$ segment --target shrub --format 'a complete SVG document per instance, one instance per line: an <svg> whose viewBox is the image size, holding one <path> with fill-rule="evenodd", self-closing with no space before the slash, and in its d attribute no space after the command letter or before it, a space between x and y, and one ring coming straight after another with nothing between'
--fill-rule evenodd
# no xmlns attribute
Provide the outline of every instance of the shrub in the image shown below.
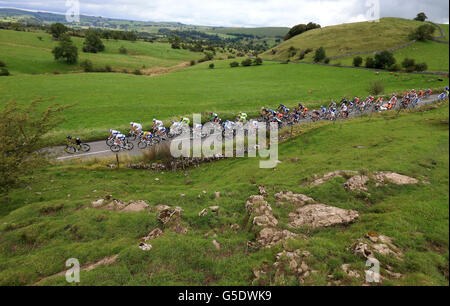
<svg viewBox="0 0 450 306"><path fill-rule="evenodd" d="M306 52L303 50L301 50L299 54L298 60L303 60L305 58Z"/></svg>
<svg viewBox="0 0 450 306"><path fill-rule="evenodd" d="M112 72L112 67L108 65L105 66L105 71L108 72Z"/></svg>
<svg viewBox="0 0 450 306"><path fill-rule="evenodd" d="M215 66L214 63L211 63L209 66L210 69L214 69Z"/></svg>
<svg viewBox="0 0 450 306"><path fill-rule="evenodd" d="M142 74L141 70L137 69L135 70L134 70L133 74L138 75L142 75Z"/></svg>
<svg viewBox="0 0 450 306"><path fill-rule="evenodd" d="M427 18L428 20L428 18L424 12L420 12L422 13L417 14L416 18L414 18L414 20L424 22Z"/></svg>
<svg viewBox="0 0 450 306"><path fill-rule="evenodd" d="M324 62L325 64L329 64L330 62L330 58L326 57L328 58L325 58Z"/></svg>
<svg viewBox="0 0 450 306"><path fill-rule="evenodd" d="M239 63L235 61L230 63L230 67L234 68L235 67L239 67Z"/></svg>
<svg viewBox="0 0 450 306"><path fill-rule="evenodd" d="M123 46L122 45L119 49L119 53L122 54L127 54L128 50Z"/></svg>
<svg viewBox="0 0 450 306"><path fill-rule="evenodd" d="M228 55L227 58L229 59L233 59L236 57L232 55Z"/></svg>
<svg viewBox="0 0 450 306"><path fill-rule="evenodd" d="M393 65L389 67L389 71L396 72L401 70L401 66L398 64L393 64Z"/></svg>
<svg viewBox="0 0 450 306"><path fill-rule="evenodd" d="M241 63L241 64L243 67L247 67L252 65L252 60L248 58L248 59L243 60Z"/></svg>
<svg viewBox="0 0 450 306"><path fill-rule="evenodd" d="M394 57L393 53L389 51L383 51L381 52L376 54L375 57L375 67L380 69L384 69L393 65L396 63L396 59Z"/></svg>
<svg viewBox="0 0 450 306"><path fill-rule="evenodd" d="M314 57L314 62L320 62L324 60L325 58L326 60L326 53L324 48L322 47L320 47L320 48L316 50Z"/></svg>
<svg viewBox="0 0 450 306"><path fill-rule="evenodd" d="M353 60L353 66L358 67L360 67L361 66L363 62L363 58L360 56L356 56Z"/></svg>
<svg viewBox="0 0 450 306"><path fill-rule="evenodd" d="M191 60L190 63L191 67L192 66L196 65L196 61L195 60Z"/></svg>
<svg viewBox="0 0 450 306"><path fill-rule="evenodd" d="M415 39L419 41L432 40L433 38L433 33L435 32L435 28L433 25L429 24L424 24L417 28L416 31L411 34L411 38Z"/></svg>
<svg viewBox="0 0 450 306"><path fill-rule="evenodd" d="M100 36L98 32L93 30L89 30L86 35L86 36L83 47L83 52L91 53L95 53L104 51L105 47L103 43L100 38Z"/></svg>
<svg viewBox="0 0 450 306"><path fill-rule="evenodd" d="M375 68L375 61L373 57L367 57L366 60L366 68Z"/></svg>
<svg viewBox="0 0 450 306"><path fill-rule="evenodd" d="M409 67L414 67L415 65L415 60L413 59L405 58L402 63L402 67L406 69Z"/></svg>
<svg viewBox="0 0 450 306"><path fill-rule="evenodd" d="M414 70L421 72L428 70L428 65L424 62L425 63L420 63L416 64L415 68L417 68Z"/></svg>
<svg viewBox="0 0 450 306"><path fill-rule="evenodd" d="M60 39L68 30L68 28L64 25L60 23L54 23L50 26L50 30L49 31L52 35L54 39Z"/></svg>
<svg viewBox="0 0 450 306"><path fill-rule="evenodd" d="M0 70L0 76L9 76L10 74L8 70L9 69L7 69L3 67L1 67Z"/></svg>
<svg viewBox="0 0 450 306"><path fill-rule="evenodd" d="M51 51L54 55L55 60L63 59L66 63L70 64L74 64L77 62L78 58L78 50L76 46L75 46L68 35L65 34L60 37L60 41L58 46L57 46Z"/></svg>
<svg viewBox="0 0 450 306"><path fill-rule="evenodd" d="M254 61L254 64L257 65L262 65L263 64L263 60L261 58L257 57L256 57Z"/></svg>
<svg viewBox="0 0 450 306"><path fill-rule="evenodd" d="M2 61L0 61L0 67L6 67L6 64Z"/></svg>
<svg viewBox="0 0 450 306"><path fill-rule="evenodd" d="M94 72L94 70L93 63L89 60L85 60L80 63L81 68L83 68L84 72Z"/></svg>
<svg viewBox="0 0 450 306"><path fill-rule="evenodd" d="M376 81L374 82L369 84L368 92L372 95L376 96L383 92L384 88L383 83L382 85L381 81Z"/></svg>
<svg viewBox="0 0 450 306"><path fill-rule="evenodd" d="M414 72L416 69L415 64L414 66L410 66L405 68L406 71L409 72Z"/></svg>
<svg viewBox="0 0 450 306"><path fill-rule="evenodd" d="M305 50L305 54L311 53L313 50L312 48L308 48Z"/></svg>

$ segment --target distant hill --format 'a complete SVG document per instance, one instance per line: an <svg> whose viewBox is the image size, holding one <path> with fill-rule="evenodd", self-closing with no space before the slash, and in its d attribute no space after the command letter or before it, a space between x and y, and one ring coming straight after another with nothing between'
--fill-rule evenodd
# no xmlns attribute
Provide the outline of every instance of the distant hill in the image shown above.
<svg viewBox="0 0 450 306"><path fill-rule="evenodd" d="M289 30L289 28L277 27L248 28L228 27L215 27L195 25L188 25L176 22L165 22L137 21L81 15L80 16L80 22L70 25L81 27L93 27L123 30L131 30L154 33L163 28L182 30L193 30L216 34L245 35L252 35L262 37L283 37ZM57 22L68 24L65 19L65 15L61 14L42 12L35 12L16 9L0 8L0 21L40 24L49 24Z"/></svg>
<svg viewBox="0 0 450 306"><path fill-rule="evenodd" d="M383 50L404 44L409 41L408 34L414 30L423 23L416 21L397 18L384 18L377 22L366 22L352 23L326 27L309 31L294 37L289 40L283 42L278 46L266 52L263 57L267 59L292 60L297 60L301 50L304 50L309 48L314 50L322 46L324 47L328 56L338 56L360 51L374 51ZM305 61L312 61L313 55L313 51L305 56ZM436 28L436 36L440 34Z"/></svg>

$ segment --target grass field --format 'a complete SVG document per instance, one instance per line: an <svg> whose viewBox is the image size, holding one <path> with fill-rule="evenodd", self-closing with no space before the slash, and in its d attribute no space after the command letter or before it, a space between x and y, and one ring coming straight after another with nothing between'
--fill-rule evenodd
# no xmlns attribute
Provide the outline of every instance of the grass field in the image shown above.
<svg viewBox="0 0 450 306"><path fill-rule="evenodd" d="M72 37L72 39L78 48L79 54L79 62L88 59L92 61L95 67L105 67L107 64L116 70L127 69L129 70L176 66L178 64L203 57L203 53L196 53L186 50L173 50L169 44L162 43L134 42L127 41L103 40L106 48L104 52L95 54L89 53L83 53L81 50L85 39ZM0 60L6 63L8 68L12 74L33 74L52 73L56 71L65 72L81 70L80 65L68 65L64 63L55 61L51 51L59 43L52 40L51 35L44 33L21 32L6 30L0 30ZM120 54L119 49L122 45L128 50L128 54ZM42 36L42 41L37 38Z"/></svg>
<svg viewBox="0 0 450 306"><path fill-rule="evenodd" d="M209 69L207 63L152 78L148 77L123 74L76 74L31 76L25 75L0 78L0 106L13 99L26 104L35 97L54 98L56 103L65 104L79 103L64 114L67 120L54 134L61 140L69 133L88 139L102 139L109 128L126 129L131 121L144 123L144 128L150 126L153 118L164 120L177 119L184 115L190 116L194 113L216 112L223 118L234 119L238 112L245 111L251 116L259 116L259 111L262 106L275 107L282 103L293 106L300 101L309 103L309 107L319 107L321 102L328 102L332 99L341 99L344 95L348 97L368 95L369 83L380 79L385 87L385 93L399 92L413 88L434 88L448 85L448 78L441 83L436 76L414 75L391 75L385 72L378 75L368 71L302 64L291 64L287 65L267 62L260 66L230 68L229 61L217 61L215 69Z"/></svg>
<svg viewBox="0 0 450 306"><path fill-rule="evenodd" d="M409 40L407 36L423 23L416 21L397 18L383 18L378 22L368 22L352 23L333 26L312 30L302 34L282 43L273 49L277 51L274 55L271 50L265 52L261 57L268 59L286 60L290 58L292 60L298 60L299 52L308 48L315 50L322 46L325 48L327 56L339 56L354 52L365 51L381 51L407 43ZM419 43L405 49L400 50L395 52L399 59L405 56L413 56L420 60L422 59L428 63L431 71L448 71L448 45L429 43ZM347 64L351 64L353 57L348 58L338 59L333 63L341 62ZM304 61L313 62L314 51L306 55ZM292 58L290 48L292 47L296 48L296 54ZM444 31L448 31L448 25L443 25ZM436 29L435 36L441 35L437 28Z"/></svg>
<svg viewBox="0 0 450 306"><path fill-rule="evenodd" d="M449 72L449 45L431 41L424 42L417 42L410 46L394 51L394 55L396 60L400 65L405 58L412 58L416 60L416 63L427 63L428 67L428 71L441 72ZM333 60L329 63L334 64L340 63L343 65L353 65L353 56ZM369 55L360 55L365 60Z"/></svg>
<svg viewBox="0 0 450 306"><path fill-rule="evenodd" d="M403 260L392 257L381 257L381 274L387 278L382 285L449 285L449 177L449 106L445 105L411 113L385 113L336 123L321 123L300 127L306 132L292 141L280 145L280 162L276 169L260 169L258 159L230 159L184 171L159 173L123 169L112 170L97 162L52 165L36 173L26 187L14 190L0 202L0 285L26 285L38 283L42 285L67 285L64 276L49 278L53 274L66 270L65 260L76 257L84 265L115 254L120 255L113 265L99 267L89 272L81 271L81 285L250 285L254 277L252 269L273 264L281 246L253 251L246 248L247 241L255 239L255 231L250 227L245 208L245 200L259 191L253 183L266 186L270 194L268 199L282 228L286 227L291 205L277 205L273 197L276 192L289 190L308 195L322 203L359 212L360 218L352 226L310 230L305 228L293 231L306 237L289 241L286 250L307 250L313 255L306 261L310 269L319 271L305 279L305 285L326 285L330 274L344 285L361 285L364 277L357 279L345 276L339 267L345 263L349 264L363 276L366 262L346 249L357 239L372 231L391 237L404 254ZM109 194L121 200L146 200L152 207L158 204L183 207L182 224L188 228L188 235L179 235L169 230L161 237L150 242L154 246L150 252L140 251L137 241L159 225L155 212L123 213L97 210L90 208L90 202ZM341 177L315 187L299 187L300 183L313 175L341 169L366 171L377 170L395 171L431 183L399 186L370 187L365 197L345 191ZM199 217L198 212L211 205L220 205L219 213ZM387 264L405 277L399 279L389 278L384 271ZM235 233L229 229L234 222L242 228ZM214 249L213 238L221 244L221 250ZM289 285L298 285L297 279L289 279ZM222 194L219 199L213 195L217 190ZM207 194L198 199L204 189Z"/></svg>

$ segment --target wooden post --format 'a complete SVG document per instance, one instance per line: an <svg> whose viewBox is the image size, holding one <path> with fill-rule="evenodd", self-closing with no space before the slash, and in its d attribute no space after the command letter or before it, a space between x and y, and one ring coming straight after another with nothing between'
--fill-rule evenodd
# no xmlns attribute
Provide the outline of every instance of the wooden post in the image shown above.
<svg viewBox="0 0 450 306"><path fill-rule="evenodd" d="M293 134L293 125L292 123L291 128L290 138L292 138Z"/></svg>
<svg viewBox="0 0 450 306"><path fill-rule="evenodd" d="M118 153L116 153L116 158L117 166L118 170L120 168L119 157Z"/></svg>

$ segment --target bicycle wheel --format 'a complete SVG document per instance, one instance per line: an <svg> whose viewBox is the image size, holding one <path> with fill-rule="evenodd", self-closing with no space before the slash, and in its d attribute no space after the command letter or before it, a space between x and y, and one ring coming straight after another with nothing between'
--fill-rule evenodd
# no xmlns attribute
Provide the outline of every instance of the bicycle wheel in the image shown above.
<svg viewBox="0 0 450 306"><path fill-rule="evenodd" d="M128 143L125 145L125 149L130 151L133 150L134 146L134 144L132 143Z"/></svg>
<svg viewBox="0 0 450 306"><path fill-rule="evenodd" d="M87 152L90 151L91 148L90 147L88 144L83 143L82 145L81 143L81 149L83 152Z"/></svg>
<svg viewBox="0 0 450 306"><path fill-rule="evenodd" d="M141 149L145 149L147 146L148 145L147 142L143 142L141 140L138 144L138 148Z"/></svg>
<svg viewBox="0 0 450 306"><path fill-rule="evenodd" d="M128 138L128 140L133 141L135 141L137 137L136 134L130 134Z"/></svg>
<svg viewBox="0 0 450 306"><path fill-rule="evenodd" d="M76 152L76 148L72 146L68 146L68 144L65 149L64 149L66 153L70 154L74 154Z"/></svg>
<svg viewBox="0 0 450 306"><path fill-rule="evenodd" d="M120 146L115 144L113 144L110 148L112 152L115 152L116 153L120 151Z"/></svg>
<svg viewBox="0 0 450 306"><path fill-rule="evenodd" d="M114 143L114 139L110 138L106 140L106 142L107 146L111 147Z"/></svg>

